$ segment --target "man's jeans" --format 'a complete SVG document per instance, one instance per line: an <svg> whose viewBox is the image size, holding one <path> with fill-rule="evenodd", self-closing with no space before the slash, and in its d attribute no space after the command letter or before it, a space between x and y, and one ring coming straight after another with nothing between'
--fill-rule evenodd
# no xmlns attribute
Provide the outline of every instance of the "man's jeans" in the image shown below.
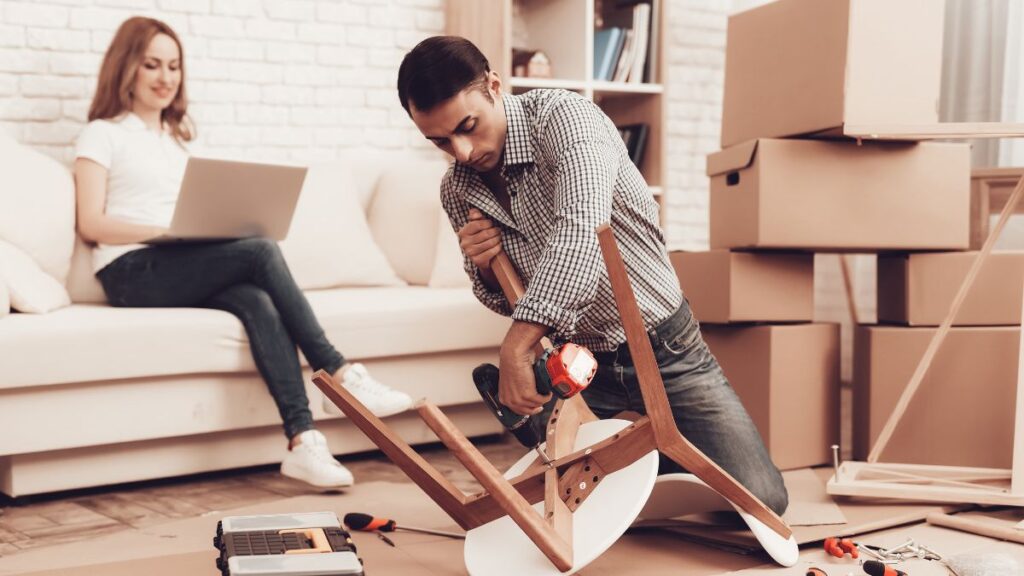
<svg viewBox="0 0 1024 576"><path fill-rule="evenodd" d="M769 457L763 442L750 418L700 334L699 324L692 316L685 300L679 310L649 333L675 421L683 436L736 479L776 513L782 514L788 506L788 495L780 473ZM624 344L617 352L598 353L599 366L593 381L582 393L587 404L599 418L609 418L624 410L646 414L635 369ZM661 473L681 471L680 466L662 456Z"/></svg>
<svg viewBox="0 0 1024 576"><path fill-rule="evenodd" d="M97 275L111 304L120 307L198 307L224 310L238 317L245 327L256 366L265 381L281 415L285 433L289 438L314 427L303 382L296 344L301 349L313 368L335 373L344 363L344 358L327 339L304 295L295 282L275 242L261 237L231 241L180 244L145 248L126 253L99 271Z"/></svg>

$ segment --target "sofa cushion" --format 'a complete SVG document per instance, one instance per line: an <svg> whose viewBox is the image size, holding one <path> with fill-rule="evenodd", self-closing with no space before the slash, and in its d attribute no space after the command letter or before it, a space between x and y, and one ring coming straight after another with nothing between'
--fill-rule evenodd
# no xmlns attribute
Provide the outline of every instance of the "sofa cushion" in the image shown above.
<svg viewBox="0 0 1024 576"><path fill-rule="evenodd" d="M68 274L74 241L75 213L74 184L69 170L53 159L26 146L21 145L7 135L0 139L0 174L4 175L0 191L0 238L18 247L36 261L43 270L63 285Z"/></svg>
<svg viewBox="0 0 1024 576"><path fill-rule="evenodd" d="M435 259L428 286L432 288L447 288L470 287L472 284L464 269L464 256L459 245L459 239L443 209L438 207L438 230L435 253Z"/></svg>
<svg viewBox="0 0 1024 576"><path fill-rule="evenodd" d="M0 321L0 350L4 350L4 362L0 363L0 388L187 374L255 371L243 328L235 318L226 312L200 309L123 308L78 304L41 316L13 314ZM309 299L329 338L346 357L355 360L446 351L495 347L500 344L509 321L485 309L466 288L446 290L402 286L383 288L350 288L308 292Z"/></svg>
<svg viewBox="0 0 1024 576"><path fill-rule="evenodd" d="M103 288L93 271L92 256L92 246L83 241L76 233L74 250L72 256L70 269L66 285L67 290L73 303L107 303L107 299Z"/></svg>
<svg viewBox="0 0 1024 576"><path fill-rule="evenodd" d="M5 281L0 276L0 320L10 313L10 303L9 292Z"/></svg>
<svg viewBox="0 0 1024 576"><path fill-rule="evenodd" d="M70 304L70 299L65 289L55 278L43 271L30 256L11 243L0 239L0 279L4 283L9 294L11 308L24 313L44 314Z"/></svg>
<svg viewBox="0 0 1024 576"><path fill-rule="evenodd" d="M447 165L441 160L426 160L406 159L400 165L384 172L379 179L368 214L368 221L374 238L398 275L409 284L428 285L434 263L438 229L437 213L440 209L440 184Z"/></svg>
<svg viewBox="0 0 1024 576"><path fill-rule="evenodd" d="M281 248L298 285L304 289L327 288L341 286L376 286L399 285L403 283L396 275L387 259L375 243L367 224L352 175L346 162L310 166L287 238L281 244Z"/></svg>

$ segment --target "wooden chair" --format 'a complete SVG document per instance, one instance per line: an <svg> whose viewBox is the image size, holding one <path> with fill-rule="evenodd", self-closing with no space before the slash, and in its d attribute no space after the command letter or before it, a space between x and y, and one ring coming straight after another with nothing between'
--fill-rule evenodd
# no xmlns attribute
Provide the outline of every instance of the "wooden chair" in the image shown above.
<svg viewBox="0 0 1024 576"><path fill-rule="evenodd" d="M496 567L508 574L539 573L519 571L522 554L506 553L518 530L536 547L556 573L579 570L610 546L638 515L652 488L656 472L656 455L659 451L679 464L738 509L770 556L786 567L797 563L797 543L783 520L681 435L675 423L653 351L611 229L606 224L596 230L640 385L647 414L633 421L597 421L579 396L558 401L547 426L547 448L553 462L548 466L528 454L510 479L503 476L435 406L424 401L416 408L429 427L485 489L472 495L462 493L324 371L314 374L314 382L375 444L440 506L460 526L468 531L466 550L467 567L481 574ZM612 510L600 518L602 531L612 538L581 539L572 519L584 508ZM523 289L510 268L497 275L511 303ZM602 490L616 475L629 475L631 489ZM493 529L494 523L506 517L505 528ZM691 492L693 481L690 476L684 489ZM543 501L543 513L532 507ZM486 569L476 561L483 556Z"/></svg>

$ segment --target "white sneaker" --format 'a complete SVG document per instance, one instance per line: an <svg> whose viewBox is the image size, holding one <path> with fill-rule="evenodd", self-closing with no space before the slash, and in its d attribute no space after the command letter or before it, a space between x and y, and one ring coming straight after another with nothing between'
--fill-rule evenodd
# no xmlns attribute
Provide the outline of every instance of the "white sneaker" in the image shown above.
<svg viewBox="0 0 1024 576"><path fill-rule="evenodd" d="M354 482L353 474L333 457L328 448L326 439L320 431L312 429L298 434L299 443L290 450L282 462L280 471L284 475L318 487L335 488L351 486Z"/></svg>
<svg viewBox="0 0 1024 576"><path fill-rule="evenodd" d="M394 389L378 381L371 376L363 364L359 363L353 363L344 374L344 378L341 384L350 392L371 412L379 417L384 417L399 413L409 409L413 405L413 400L408 394ZM327 397L323 397L323 409L330 414L341 414L340 410Z"/></svg>

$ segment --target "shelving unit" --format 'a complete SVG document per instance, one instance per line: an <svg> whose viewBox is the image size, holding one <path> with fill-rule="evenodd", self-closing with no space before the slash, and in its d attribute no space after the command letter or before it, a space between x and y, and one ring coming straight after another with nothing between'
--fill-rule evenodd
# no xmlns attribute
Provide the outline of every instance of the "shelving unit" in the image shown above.
<svg viewBox="0 0 1024 576"><path fill-rule="evenodd" d="M665 0L643 0L652 6L651 44L648 57L654 59L650 74L652 82L637 83L594 80L594 31L599 25L626 27L631 25L632 3L612 0L447 0L447 33L466 37L479 47L514 94L538 88L559 88L574 91L596 102L618 126L642 123L648 124L646 150L640 168L654 196L661 202L666 179L665 167L666 139L663 123L665 116L664 75L666 55L664 49L666 10L669 3ZM552 78L512 77L512 47L543 51L551 61Z"/></svg>

